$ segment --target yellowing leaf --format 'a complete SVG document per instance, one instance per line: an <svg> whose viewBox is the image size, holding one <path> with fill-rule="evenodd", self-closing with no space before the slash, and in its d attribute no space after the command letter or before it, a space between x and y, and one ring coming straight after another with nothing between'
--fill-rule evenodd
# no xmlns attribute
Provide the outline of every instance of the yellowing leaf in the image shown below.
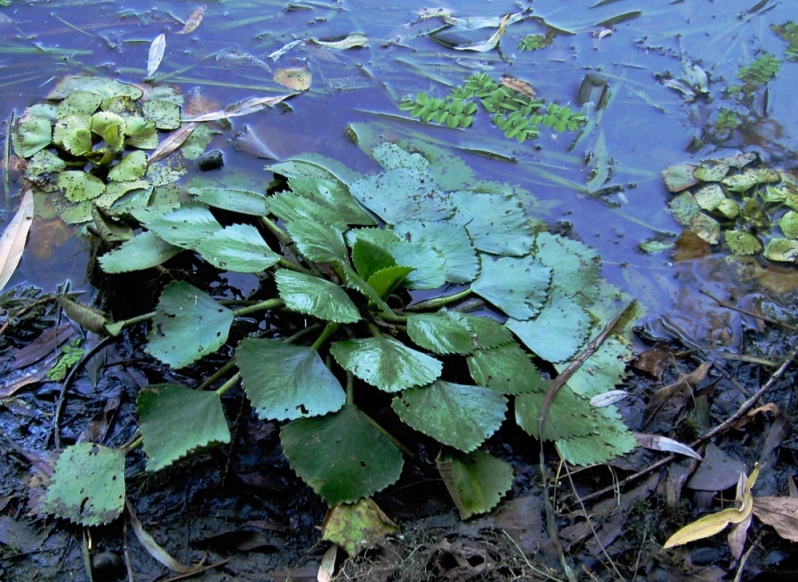
<svg viewBox="0 0 798 582"><path fill-rule="evenodd" d="M382 538L399 531L399 527L383 512L371 498L365 498L354 504L340 504L333 507L329 512L322 526L322 539L336 543L345 549L352 556L365 548L375 547Z"/></svg>
<svg viewBox="0 0 798 582"><path fill-rule="evenodd" d="M202 21L206 7L207 6L203 5L191 13L186 21L182 30L176 33L180 35L187 34L192 32L198 28Z"/></svg>
<svg viewBox="0 0 798 582"><path fill-rule="evenodd" d="M311 73L307 67L300 68L278 69L274 74L273 79L276 83L296 91L304 91L310 88L311 84Z"/></svg>
<svg viewBox="0 0 798 582"><path fill-rule="evenodd" d="M166 45L165 34L160 34L151 44L149 49L147 65L147 77L152 77L159 67L164 56Z"/></svg>
<svg viewBox="0 0 798 582"><path fill-rule="evenodd" d="M8 225L0 238L0 291L4 288L16 269L21 258L32 222L34 205L32 191L28 189L23 193L20 205L14 217Z"/></svg>
<svg viewBox="0 0 798 582"><path fill-rule="evenodd" d="M665 542L662 548L669 548L709 537L723 530L730 524L741 523L749 517L753 508L753 497L750 491L757 479L760 469L758 463L746 482L742 498L742 504L739 509L731 508L704 517L680 529Z"/></svg>

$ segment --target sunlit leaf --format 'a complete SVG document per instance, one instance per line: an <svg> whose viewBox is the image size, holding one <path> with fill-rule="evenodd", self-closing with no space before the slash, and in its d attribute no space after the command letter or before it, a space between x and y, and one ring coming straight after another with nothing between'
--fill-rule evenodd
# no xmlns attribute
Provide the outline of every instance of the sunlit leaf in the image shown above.
<svg viewBox="0 0 798 582"><path fill-rule="evenodd" d="M466 283L472 281L479 272L479 262L475 249L465 228L459 225L443 222L425 222L413 220L401 222L395 225L394 230L399 236L410 242L414 242L430 247L443 255L445 262L446 281L454 283Z"/></svg>
<svg viewBox="0 0 798 582"><path fill-rule="evenodd" d="M108 172L108 180L115 182L119 182L134 181L144 177L146 175L147 161L147 155L141 151L132 151L127 155L115 166Z"/></svg>
<svg viewBox="0 0 798 582"><path fill-rule="evenodd" d="M781 238L772 238L765 247L764 256L771 260L783 262L795 262L798 258L798 241L789 240Z"/></svg>
<svg viewBox="0 0 798 582"><path fill-rule="evenodd" d="M291 420L306 416L318 416L339 410L345 403L345 394L341 385L324 363L316 350L307 346L297 346L273 340L246 338L240 343L236 352L236 361L241 373L244 389L258 416L263 419Z"/></svg>
<svg viewBox="0 0 798 582"><path fill-rule="evenodd" d="M312 77L310 71L307 67L299 67L301 68L279 69L273 74L273 79L276 83L295 91L305 91L309 89L311 85Z"/></svg>
<svg viewBox="0 0 798 582"><path fill-rule="evenodd" d="M713 218L701 212L697 212L692 217L688 226L697 235L708 243L713 245L718 243L720 239L720 232L721 228L719 222Z"/></svg>
<svg viewBox="0 0 798 582"><path fill-rule="evenodd" d="M557 297L547 304L536 319L529 321L521 321L511 318L506 323L507 327L534 353L545 360L551 362L561 362L574 356L587 339L590 330L591 322L589 315L574 301L565 297Z"/></svg>
<svg viewBox="0 0 798 582"><path fill-rule="evenodd" d="M200 391L180 386L168 384L146 386L139 394L137 401L137 409L140 420L140 429L143 439L143 449L147 456L147 471L156 471L172 464L179 459L200 448L215 444L227 444L230 440L230 433L219 395L213 391Z"/></svg>
<svg viewBox="0 0 798 582"><path fill-rule="evenodd" d="M55 465L54 472L43 503L43 510L82 526L97 526L111 522L119 516L124 507L125 489L125 459L122 450L105 447L94 443L85 442L68 446L60 455Z"/></svg>
<svg viewBox="0 0 798 582"><path fill-rule="evenodd" d="M321 417L300 419L284 426L280 434L283 452L298 475L330 505L355 502L365 497L369 497L398 480L403 465L402 454L354 405L346 405L338 412Z"/></svg>
<svg viewBox="0 0 798 582"><path fill-rule="evenodd" d="M174 34L182 35L188 34L196 30L202 22L206 8L204 4L193 11L186 20L182 29Z"/></svg>
<svg viewBox="0 0 798 582"><path fill-rule="evenodd" d="M394 258L398 265L411 268L404 281L404 285L411 289L434 289L446 284L446 264L444 255L432 248L416 243L400 241L388 244L384 247Z"/></svg>
<svg viewBox="0 0 798 582"><path fill-rule="evenodd" d="M233 312L218 303L205 293L187 283L178 281L169 284L161 294L149 334L146 351L161 361L175 368L181 368L219 349L227 340L230 327L233 321Z"/></svg>
<svg viewBox="0 0 798 582"><path fill-rule="evenodd" d="M763 250L762 244L757 237L747 232L734 230L727 230L723 232L724 238L732 253L736 255L752 255L757 254Z"/></svg>
<svg viewBox="0 0 798 582"><path fill-rule="evenodd" d="M315 276L281 269L274 274L280 296L286 303L287 308L302 313L330 321L341 323L353 323L362 319L357 308L343 289L335 284Z"/></svg>
<svg viewBox="0 0 798 582"><path fill-rule="evenodd" d="M165 130L173 130L178 129L181 125L181 121L180 117L181 111L180 105L170 100L160 99L153 99L151 98L143 103L142 108L142 113L146 119L153 121L157 129Z"/></svg>
<svg viewBox="0 0 798 582"><path fill-rule="evenodd" d="M269 211L285 222L297 222L305 220L327 226L342 232L346 230L347 225L344 219L333 209L312 199L302 196L291 191L283 191L268 197Z"/></svg>
<svg viewBox="0 0 798 582"><path fill-rule="evenodd" d="M336 260L346 260L348 254L342 234L342 230L330 225L311 220L303 219L286 223L285 227L294 242L302 255L309 260L319 262L330 262Z"/></svg>
<svg viewBox="0 0 798 582"><path fill-rule="evenodd" d="M66 198L73 202L80 202L95 199L105 192L106 187L103 181L92 175L82 171L70 171L59 173L58 181L59 187L64 189Z"/></svg>
<svg viewBox="0 0 798 582"><path fill-rule="evenodd" d="M189 249L195 249L206 238L211 236L222 228L210 211L204 205L187 203L175 210L147 218L144 223L149 230L167 242L176 246Z"/></svg>
<svg viewBox="0 0 798 582"><path fill-rule="evenodd" d="M513 480L513 470L510 464L479 450L467 454L452 452L442 453L435 461L444 482L459 512L461 519L465 520L475 515L488 512L495 507L512 486Z"/></svg>
<svg viewBox="0 0 798 582"><path fill-rule="evenodd" d="M17 122L14 128L12 135L14 150L17 155L24 158L29 157L48 146L51 143L53 131L51 120L46 116L33 114L29 109Z"/></svg>
<svg viewBox="0 0 798 582"><path fill-rule="evenodd" d="M441 362L427 355L407 347L395 339L383 336L370 338L340 341L332 344L331 351L338 364L362 380L387 392L396 392L409 388L429 384L440 376L442 369Z"/></svg>
<svg viewBox="0 0 798 582"><path fill-rule="evenodd" d="M55 123L53 133L53 142L62 147L70 154L74 156L83 156L92 151L93 146L90 128L92 119L88 116L68 116L61 118Z"/></svg>
<svg viewBox="0 0 798 582"><path fill-rule="evenodd" d="M475 348L473 334L464 315L456 312L440 311L436 313L422 314L412 314L408 316L407 325L407 332L413 342L422 347L435 353L444 355L453 353L470 354Z"/></svg>
<svg viewBox="0 0 798 582"><path fill-rule="evenodd" d="M439 380L430 385L407 390L393 400L392 407L404 423L444 444L451 446L464 452L471 452L496 431L504 420L507 407L507 399L499 393L486 388L452 383Z"/></svg>

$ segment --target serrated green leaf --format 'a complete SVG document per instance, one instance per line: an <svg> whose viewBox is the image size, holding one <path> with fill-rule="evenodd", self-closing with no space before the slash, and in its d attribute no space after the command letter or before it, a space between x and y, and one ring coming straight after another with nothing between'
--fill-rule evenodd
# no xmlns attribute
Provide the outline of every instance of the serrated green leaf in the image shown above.
<svg viewBox="0 0 798 582"><path fill-rule="evenodd" d="M99 258L100 265L106 273L120 273L146 269L163 263L184 250L158 238L155 234L145 231L132 238L116 249L106 253Z"/></svg>
<svg viewBox="0 0 798 582"><path fill-rule="evenodd" d="M373 274L368 280L368 285L373 288L379 297L386 298L395 290L404 283L407 278L414 269L411 267L395 266L380 270Z"/></svg>
<svg viewBox="0 0 798 582"><path fill-rule="evenodd" d="M70 154L74 156L83 156L92 151L92 138L90 128L90 117L86 116L69 116L58 120L54 125L53 138L53 142L62 147Z"/></svg>
<svg viewBox="0 0 798 582"><path fill-rule="evenodd" d="M189 188L188 192L198 200L210 206L248 215L265 216L269 214L270 210L266 196L257 192L231 188Z"/></svg>
<svg viewBox="0 0 798 582"><path fill-rule="evenodd" d="M557 296L552 299L544 308L536 319L528 321L521 321L511 318L505 324L530 350L543 359L550 362L561 362L569 359L576 355L580 347L585 343L590 331L591 321L589 316L579 304L567 297Z"/></svg>
<svg viewBox="0 0 798 582"><path fill-rule="evenodd" d="M124 453L120 450L106 447L93 443L84 442L68 446L61 454L56 462L52 479L43 503L43 511L85 526L99 526L110 522L120 515L124 507L125 491L124 471L125 467Z"/></svg>
<svg viewBox="0 0 798 582"><path fill-rule="evenodd" d="M161 361L175 368L181 368L217 350L226 342L233 319L233 312L218 303L202 291L185 282L172 282L161 293L145 350Z"/></svg>
<svg viewBox="0 0 798 582"><path fill-rule="evenodd" d="M782 231L787 238L792 239L798 238L798 212L790 210L779 219L779 225Z"/></svg>
<svg viewBox="0 0 798 582"><path fill-rule="evenodd" d="M757 169L749 169L737 174L724 178L721 183L729 190L733 192L744 192L759 184L772 183L777 183L782 180L779 173L773 170L766 168L759 168Z"/></svg>
<svg viewBox="0 0 798 582"><path fill-rule="evenodd" d="M794 241L780 238L773 238L767 244L764 251L764 256L771 260L783 262L795 262L798 258L798 241Z"/></svg>
<svg viewBox="0 0 798 582"><path fill-rule="evenodd" d="M146 175L147 167L147 155L142 151L133 151L127 155L115 166L108 172L108 179L113 182L126 182L139 180Z"/></svg>
<svg viewBox="0 0 798 582"><path fill-rule="evenodd" d="M552 269L551 289L555 294L559 294L574 298L577 302L584 305L589 303L597 294L600 268L598 255L595 250L578 241L547 233L539 233L535 239L536 247L534 256L544 265Z"/></svg>
<svg viewBox="0 0 798 582"><path fill-rule="evenodd" d="M270 211L285 222L290 222L306 220L320 224L327 225L342 232L346 230L347 226L344 220L335 212L322 204L289 191L282 191L268 198Z"/></svg>
<svg viewBox="0 0 798 582"><path fill-rule="evenodd" d="M148 217L144 221L145 227L164 240L176 246L194 250L205 239L211 236L222 228L222 227L204 204L188 203L177 209Z"/></svg>
<svg viewBox="0 0 798 582"><path fill-rule="evenodd" d="M377 430L354 405L346 405L339 412L322 417L297 420L283 427L280 434L283 451L295 471L307 483L330 505L353 502L372 495L398 480L403 464L402 455L383 433Z"/></svg>
<svg viewBox="0 0 798 582"><path fill-rule="evenodd" d="M146 119L153 121L157 129L166 130L171 130L178 129L181 125L181 112L180 105L171 101L160 99L153 99L151 98L142 104L142 113Z"/></svg>
<svg viewBox="0 0 798 582"><path fill-rule="evenodd" d="M70 171L61 172L58 177L58 185L65 190L65 195L68 200L74 202L82 202L95 199L102 195L105 191L105 184L98 178L92 175L82 171Z"/></svg>
<svg viewBox="0 0 798 582"><path fill-rule="evenodd" d="M576 394L567 386L562 386L558 392L551 404L544 426L543 439L547 441L594 434L597 430L597 409L591 406L588 399ZM528 434L539 440L539 414L546 392L541 391L532 393L522 394L515 397L515 421Z"/></svg>
<svg viewBox="0 0 798 582"><path fill-rule="evenodd" d="M339 286L318 277L281 269L274 274L280 296L286 303L287 308L302 313L326 320L341 323L354 323L361 319L359 311L347 294Z"/></svg>
<svg viewBox="0 0 798 582"><path fill-rule="evenodd" d="M427 246L439 252L445 258L445 274L447 282L458 283L467 283L473 280L479 272L479 262L475 249L465 228L460 225L443 222L439 223L413 220L399 223L394 226L394 231L408 242L412 242Z"/></svg>
<svg viewBox="0 0 798 582"><path fill-rule="evenodd" d="M388 251L379 246L364 239L357 239L352 248L352 262L358 274L366 281L376 272L387 268L396 266L396 261Z"/></svg>
<svg viewBox="0 0 798 582"><path fill-rule="evenodd" d="M486 388L446 382L439 380L430 385L407 390L393 400L392 407L401 420L413 428L441 442L464 452L471 452L496 431L503 422L507 408L507 399L499 393Z"/></svg>
<svg viewBox="0 0 798 582"><path fill-rule="evenodd" d="M329 262L337 260L345 261L348 253L342 236L343 230L330 225L306 219L287 222L284 226L302 255L309 260L317 262Z"/></svg>
<svg viewBox="0 0 798 582"><path fill-rule="evenodd" d="M228 271L250 273L258 273L278 263L281 257L271 249L254 226L247 224L237 224L224 227L196 243L195 249L203 258L216 267Z"/></svg>
<svg viewBox="0 0 798 582"><path fill-rule="evenodd" d="M621 382L625 375L628 362L632 360L634 355L630 347L616 338L609 338L586 360L567 382L568 386L576 393L588 399L613 389ZM567 369L567 363L555 364L555 368L559 373Z"/></svg>
<svg viewBox="0 0 798 582"><path fill-rule="evenodd" d="M444 255L434 249L416 243L400 241L386 245L386 249L394 258L398 265L413 269L407 274L403 284L410 289L433 289L443 286L446 281L446 264Z"/></svg>
<svg viewBox="0 0 798 582"><path fill-rule="evenodd" d="M83 116L91 116L100 106L104 98L97 94L76 90L65 97L58 105L56 109L56 114L59 119L74 115Z"/></svg>
<svg viewBox="0 0 798 582"><path fill-rule="evenodd" d="M156 149L160 143L157 130L154 123L150 120L145 119L139 116L125 116L125 133L127 137L125 141L126 145L142 149Z"/></svg>
<svg viewBox="0 0 798 582"><path fill-rule="evenodd" d="M692 231L702 239L710 244L717 244L720 239L720 234L721 228L719 222L713 218L701 212L697 212L690 220L689 227Z"/></svg>
<svg viewBox="0 0 798 582"><path fill-rule="evenodd" d="M732 230L725 230L724 237L732 253L739 256L752 255L759 253L763 249L762 244L758 238L748 232Z"/></svg>
<svg viewBox="0 0 798 582"><path fill-rule="evenodd" d="M347 287L356 290L365 296L383 312L390 313L391 309L385 301L379 291L370 284L365 281L346 263L339 261L337 264L344 273ZM390 269L405 269L397 274L389 276L384 280L387 282L394 281L403 274L407 272L407 268L397 267L393 267Z"/></svg>
<svg viewBox="0 0 798 582"><path fill-rule="evenodd" d="M219 395L212 391L200 391L176 385L166 384L146 386L139 394L137 401L137 409L140 420L140 429L143 440L143 449L147 456L147 471L156 471L172 464L179 459L200 448L215 444L225 444L230 442L230 433Z"/></svg>
<svg viewBox="0 0 798 582"><path fill-rule="evenodd" d="M456 312L444 311L434 313L409 315L407 321L407 332L413 342L419 346L435 353L444 355L456 353L461 354L470 354L475 349L473 334L464 315Z"/></svg>
<svg viewBox="0 0 798 582"><path fill-rule="evenodd" d="M32 114L29 109L19 120L15 126L12 135L14 150L17 155L23 158L27 158L42 150L51 143L53 131L52 124L48 117Z"/></svg>
<svg viewBox="0 0 798 582"><path fill-rule="evenodd" d="M703 162L699 166L694 169L693 174L696 179L705 182L719 182L724 178L730 169L728 164L721 160L708 160Z"/></svg>
<svg viewBox="0 0 798 582"><path fill-rule="evenodd" d="M680 192L698 183L699 179L694 176L695 166L691 164L679 164L667 168L663 170L662 174L669 191L675 193Z"/></svg>
<svg viewBox="0 0 798 582"><path fill-rule="evenodd" d="M638 442L632 433L626 428L613 407L596 409L599 413L599 420L596 434L560 439L554 442L560 455L565 461L575 465L586 466L603 463L630 452L638 446Z"/></svg>
<svg viewBox="0 0 798 582"><path fill-rule="evenodd" d="M713 183L697 189L694 193L694 198L699 207L708 211L714 211L720 204L726 200L726 196L723 190L719 184Z"/></svg>
<svg viewBox="0 0 798 582"><path fill-rule="evenodd" d="M114 97L127 96L134 100L140 99L144 92L139 88L133 85L121 82L117 80L108 78L83 75L73 75L62 78L58 83L48 94L47 99L56 100L64 99L74 92L79 91L98 94L105 99Z"/></svg>
<svg viewBox="0 0 798 582"><path fill-rule="evenodd" d="M494 305L511 317L522 320L529 319L537 315L546 299L551 279L551 269L532 257L517 258L513 257L502 257L496 258L482 254L481 258L481 274L473 283L471 287L474 292Z"/></svg>
<svg viewBox="0 0 798 582"><path fill-rule="evenodd" d="M469 454L449 452L440 455L435 461L444 482L459 512L461 519L465 520L475 515L488 512L498 504L502 496L511 489L514 477L512 466L508 463L479 450Z"/></svg>
<svg viewBox="0 0 798 582"><path fill-rule="evenodd" d="M466 228L477 250L498 255L523 256L530 252L534 239L528 218L518 197L501 194L489 194L470 191L458 191L450 194L455 211L449 222L460 225Z"/></svg>
<svg viewBox="0 0 798 582"><path fill-rule="evenodd" d="M321 359L317 351L310 347L293 345L274 340L246 338L242 340L236 352L237 364L241 373L243 387L260 419L292 420L305 416L318 416L339 410L345 403L345 393L341 385Z"/></svg>
<svg viewBox="0 0 798 582"><path fill-rule="evenodd" d="M678 223L684 226L689 226L690 222L694 215L700 211L700 208L692 194L689 192L683 192L670 201L669 206L671 212Z"/></svg>
<svg viewBox="0 0 798 582"><path fill-rule="evenodd" d="M393 230L378 228L358 228L349 230L346 234L346 240L350 247L353 247L358 241L363 240L387 250L392 243L402 241L399 237Z"/></svg>
<svg viewBox="0 0 798 582"><path fill-rule="evenodd" d="M91 121L90 128L92 132L100 136L107 144L113 152L119 152L124 148L125 134L125 122L124 118L117 114L105 111L100 111L91 116Z"/></svg>
<svg viewBox="0 0 798 582"><path fill-rule="evenodd" d="M483 386L502 393L514 395L543 390L544 386L540 373L527 354L522 350L518 344L512 343L491 349L479 349L467 358L468 367L472 378L477 385Z"/></svg>
<svg viewBox="0 0 798 582"><path fill-rule="evenodd" d="M309 155L302 158L297 158L266 167L266 169L289 178L289 187L296 193L333 209L346 224L369 226L375 224L373 219L353 198L346 183L347 176L337 174L343 174L349 170L339 168L337 162L320 156Z"/></svg>
<svg viewBox="0 0 798 582"><path fill-rule="evenodd" d="M340 341L331 345L331 352L338 364L362 380L387 392L398 392L408 388L429 384L440 376L442 369L441 362L421 352L412 349L392 338L381 336L370 338Z"/></svg>

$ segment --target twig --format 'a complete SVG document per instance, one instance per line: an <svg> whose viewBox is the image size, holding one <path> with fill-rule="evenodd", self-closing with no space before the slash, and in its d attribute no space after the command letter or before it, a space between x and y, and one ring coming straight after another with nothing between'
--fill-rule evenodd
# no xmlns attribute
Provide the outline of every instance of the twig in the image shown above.
<svg viewBox="0 0 798 582"><path fill-rule="evenodd" d="M53 420L53 424L51 430L56 449L61 449L60 432L60 420L67 390L74 377L93 356L112 342L116 338L110 337L106 337L87 352L83 356L72 368L63 383L58 398Z"/></svg>
<svg viewBox="0 0 798 582"><path fill-rule="evenodd" d="M516 541L506 530L502 529L501 531L510 541L519 553L523 559L529 569L539 575L549 580L552 580L556 582L560 582L558 578L552 576L541 570L536 568L529 560L524 551L519 546Z"/></svg>
<svg viewBox="0 0 798 582"><path fill-rule="evenodd" d="M688 446L694 449L723 432L746 414L756 403L783 375L789 366L798 356L798 347L796 347L775 372L771 376L767 383L741 405L735 414L709 432L703 435ZM621 487L642 477L666 465L678 457L676 455L669 455L645 469L627 477L611 487L606 487L582 498L583 502L589 501L614 491L616 487Z"/></svg>
<svg viewBox="0 0 798 582"><path fill-rule="evenodd" d="M779 325L792 331L798 331L798 327L790 325L777 319L771 318L767 315L754 313L750 311L740 308L728 302L716 297L709 292L703 289L699 292L712 299L722 307L732 310L775 325Z"/></svg>

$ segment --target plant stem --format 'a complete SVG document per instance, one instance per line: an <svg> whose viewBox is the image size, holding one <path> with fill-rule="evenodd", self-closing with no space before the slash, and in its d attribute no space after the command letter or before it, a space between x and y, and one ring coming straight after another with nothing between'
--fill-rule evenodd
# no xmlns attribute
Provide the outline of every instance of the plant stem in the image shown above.
<svg viewBox="0 0 798 582"><path fill-rule="evenodd" d="M223 376L235 366L236 360L234 356L225 364L196 388L196 390L201 391L206 389L214 383Z"/></svg>
<svg viewBox="0 0 798 582"><path fill-rule="evenodd" d="M315 350L318 350L331 335L337 331L340 326L340 324L336 322L328 322L324 329L318 338L311 347Z"/></svg>
<svg viewBox="0 0 798 582"><path fill-rule="evenodd" d="M354 400L354 377L351 372L347 371L346 396L346 404L352 405Z"/></svg>
<svg viewBox="0 0 798 582"><path fill-rule="evenodd" d="M234 375L219 388L216 390L216 394L221 397L221 396L232 388L240 381L241 377L240 373L237 373Z"/></svg>
<svg viewBox="0 0 798 582"><path fill-rule="evenodd" d="M155 317L156 313L155 311L147 313L128 319L113 323L118 325L120 329L139 323L150 320Z"/></svg>
<svg viewBox="0 0 798 582"><path fill-rule="evenodd" d="M267 217L261 217L261 220L266 227L274 234L283 245L289 245L293 243L293 242L287 234L272 220Z"/></svg>
<svg viewBox="0 0 798 582"><path fill-rule="evenodd" d="M428 300L420 302L407 308L408 311L422 311L438 309L463 300L470 296L472 292L470 287L459 292L446 296L438 297Z"/></svg>
<svg viewBox="0 0 798 582"><path fill-rule="evenodd" d="M127 454L127 453L140 447L143 443L143 437L139 436L127 446L122 447L123 452Z"/></svg>
<svg viewBox="0 0 798 582"><path fill-rule="evenodd" d="M253 305L234 310L234 315L239 316L248 314L254 312L266 310L276 309L284 306L285 302L281 299L277 298L278 299L271 299L257 303Z"/></svg>
<svg viewBox="0 0 798 582"><path fill-rule="evenodd" d="M311 271L295 263L293 263L285 259L281 258L278 263L281 267L298 272L306 274L312 274Z"/></svg>

